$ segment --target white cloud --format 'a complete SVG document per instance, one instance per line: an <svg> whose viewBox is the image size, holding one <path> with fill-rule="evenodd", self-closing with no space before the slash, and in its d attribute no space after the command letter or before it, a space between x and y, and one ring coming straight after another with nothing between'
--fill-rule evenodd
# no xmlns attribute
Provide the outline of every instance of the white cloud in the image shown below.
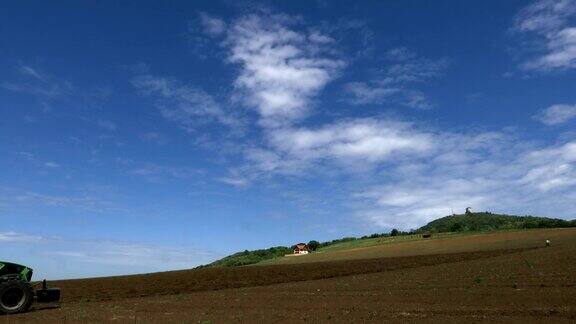
<svg viewBox="0 0 576 324"><path fill-rule="evenodd" d="M19 72L23 75L31 76L32 77L36 79L45 83L49 82L47 81L48 77L43 74L35 69L27 65L20 65L19 68Z"/></svg>
<svg viewBox="0 0 576 324"><path fill-rule="evenodd" d="M368 171L378 167L399 165L413 163L423 159L452 164L464 163L480 158L483 154L501 148L492 144L507 141L506 136L500 133L484 132L471 135L430 130L423 129L412 123L389 119L375 118L345 120L315 128L294 127L269 130L266 134L267 138L267 148L250 148L244 153L252 172L267 174L305 174L312 169L318 172L323 169L339 170L345 172Z"/></svg>
<svg viewBox="0 0 576 324"><path fill-rule="evenodd" d="M239 177L221 177L223 178L219 178L218 180L226 184L237 187L244 187L248 185L249 184L249 180L245 178Z"/></svg>
<svg viewBox="0 0 576 324"><path fill-rule="evenodd" d="M341 194L333 199L354 205L355 215L372 226L409 228L419 226L430 220L471 206L475 209L539 214L566 217L573 215L566 212L576 207L569 190L576 186L571 145L534 149L532 144L518 139L504 131L447 131L380 117L338 120L323 125L307 126L296 124L308 115L316 97L329 82L335 78L343 66L341 61L333 57L330 47L335 41L333 37L312 28L300 28L305 24L297 18L270 14L266 16L248 15L227 24L216 23L217 34L225 34L223 45L230 50L229 61L239 65L239 74L235 81L236 95L244 103L257 109L263 129L263 143L244 149L244 164L231 170L230 176L216 179L234 186L246 186L251 182L280 175L290 179L304 178L322 182L336 178ZM447 59L432 60L420 57L405 48L393 48L385 54L386 66L379 71L376 78L348 83L344 89L353 96L349 101L354 104L393 102L416 108L427 108L433 105L419 86L443 75L448 66ZM524 33L555 23L534 20L520 27ZM558 27L567 23L560 18Z"/></svg>
<svg viewBox="0 0 576 324"><path fill-rule="evenodd" d="M246 164L240 168L240 175L244 181L252 181L258 178L276 175L284 175L300 177L304 177L311 172L321 177L323 173L341 172L346 173L368 172L376 167L387 164L395 164L407 159L426 156L436 149L435 134L417 130L410 123L379 119L365 118L367 119L354 119L338 122L315 128L294 127L271 129L266 132L267 143L266 147L254 147L246 149L244 153Z"/></svg>
<svg viewBox="0 0 576 324"><path fill-rule="evenodd" d="M571 28L566 28L549 37L548 46L548 53L545 55L535 60L526 63L524 66L529 69L536 69L547 70L563 68L572 68L576 67L576 27L569 27Z"/></svg>
<svg viewBox="0 0 576 324"><path fill-rule="evenodd" d="M448 61L445 59L431 60L423 58L418 58L415 54L412 56L406 56L402 58L396 57L396 61L385 69L385 78L381 81L384 83L420 82L424 82L438 77L442 75L448 66Z"/></svg>
<svg viewBox="0 0 576 324"><path fill-rule="evenodd" d="M385 55L388 59L398 61L405 61L410 60L416 58L416 54L408 49L404 47L396 47L398 48L393 48L389 50L385 53Z"/></svg>
<svg viewBox="0 0 576 324"><path fill-rule="evenodd" d="M402 91L400 88L388 87L377 86L372 83L360 82L351 82L345 85L345 91L353 96L348 101L354 104L363 104L382 103L388 101L394 95Z"/></svg>
<svg viewBox="0 0 576 324"><path fill-rule="evenodd" d="M404 90L404 97L403 103L404 105L412 108L427 109L433 107L433 104L424 93L418 90Z"/></svg>
<svg viewBox="0 0 576 324"><path fill-rule="evenodd" d="M371 119L360 119L341 122L315 129L298 128L294 129L280 129L270 133L270 142L276 151L286 155L291 159L309 160L320 159L333 159L352 164L356 162L373 163L394 159L407 154L417 154L428 151L433 147L431 135L426 133L413 130L411 124Z"/></svg>
<svg viewBox="0 0 576 324"><path fill-rule="evenodd" d="M545 147L538 149L506 132L484 132L476 130L462 132L428 129L416 124L386 119L367 118L342 121L315 128L295 127L272 129L267 132L267 147L246 150L247 167L243 169L247 178L253 181L259 178L278 175L308 179L313 178L319 183L337 178L343 193L333 198L339 202L345 201L352 206L351 210L362 223L383 228L398 227L405 229L418 227L433 219L450 214L452 209L460 213L468 206L480 210L561 217L576 217L571 211L576 207L576 202L570 196L576 186L576 141L559 146Z"/></svg>
<svg viewBox="0 0 576 324"><path fill-rule="evenodd" d="M525 175L521 178L520 182L538 188L539 190L547 192L551 190L571 187L576 184L576 142L569 142L559 147L549 148L535 151L525 155L523 161L529 168Z"/></svg>
<svg viewBox="0 0 576 324"><path fill-rule="evenodd" d="M49 112L56 103L59 107L74 108L90 108L97 107L112 94L110 88L102 87L80 88L70 81L61 77L43 71L37 68L24 64L20 64L15 67L16 75L9 81L0 82L0 89L22 94L32 98L36 100L42 108L43 112ZM34 121L34 118L29 119Z"/></svg>
<svg viewBox="0 0 576 324"><path fill-rule="evenodd" d="M557 104L549 107L545 109L538 114L534 116L535 119L541 122L546 125L556 125L561 124L567 122L572 119L576 118L576 105Z"/></svg>
<svg viewBox="0 0 576 324"><path fill-rule="evenodd" d="M244 149L244 165L231 170L231 175L217 180L235 186L246 186L252 181L277 175L322 181L334 177L347 179L340 186L350 185L337 200L352 204L359 218L375 226L408 228L419 226L432 219L449 214L453 208L461 213L468 205L480 210L559 213L575 205L569 198L569 190L574 187L574 161L567 157L572 152L571 145L537 149L505 132L475 131L449 131L426 128L416 124L377 117L371 118L338 120L319 126L304 126L296 124L308 115L316 97L329 82L336 77L343 66L341 61L333 57L330 47L335 42L335 38L312 28L304 28L301 20L288 16L267 14L245 16L228 24L205 17L208 28L214 27L214 34L226 34L223 45L230 50L229 61L240 65L239 74L235 82L238 97L246 104L257 109L263 129L264 143ZM449 64L446 59L433 60L421 57L401 46L384 54L386 65L371 79L348 83L345 88L353 104L393 102L416 108L429 108L433 105L419 86L442 76ZM560 16L555 8L547 19L541 12L551 4L544 1L539 8L522 12L517 21L517 30L533 33L550 40L549 45L560 47L570 42L571 33L564 30L571 14L567 1ZM533 205L529 200L541 200L543 204ZM555 62L566 63L559 55ZM551 115L546 115L546 120L552 120Z"/></svg>
<svg viewBox="0 0 576 324"><path fill-rule="evenodd" d="M6 82L0 84L0 88L11 91L32 95L44 102L52 101L52 100L64 98L71 95L74 90L72 83L66 80L63 80L42 72L28 65L20 64L17 69L18 72L21 78L18 81Z"/></svg>
<svg viewBox="0 0 576 324"><path fill-rule="evenodd" d="M522 9L515 18L515 28L521 31L530 32L534 32L542 34L546 34L551 31L562 29L573 15L576 14L576 2L573 0L539 0L534 2L530 5Z"/></svg>
<svg viewBox="0 0 576 324"><path fill-rule="evenodd" d="M61 166L57 163L53 162L48 161L50 162L45 162L44 165L45 167L52 168L58 168Z"/></svg>
<svg viewBox="0 0 576 324"><path fill-rule="evenodd" d="M471 179L436 176L414 182L406 181L382 186L378 186L356 195L356 197L365 199L366 203L373 207L361 210L357 214L360 218L383 228L399 227L405 229L417 228L436 218L451 214L452 210L462 212L467 206L481 207L497 197L489 192L497 185L485 179Z"/></svg>
<svg viewBox="0 0 576 324"><path fill-rule="evenodd" d="M322 44L322 43L326 44L334 42L334 39L318 31L313 31L308 35L308 39L313 43Z"/></svg>
<svg viewBox="0 0 576 324"><path fill-rule="evenodd" d="M471 206L477 210L487 210L513 213L572 218L576 216L573 211L576 206L576 202L570 197L576 187L576 142L570 142L560 146L535 150L512 146L506 141L501 142L487 141L486 145L503 148L489 152L473 146L467 150L473 153L479 151L483 152L482 156L477 155L460 161L440 159L432 155L424 164L414 168L397 167L391 171L392 176L385 184L358 191L355 196L363 202L357 213L359 218L384 228L399 227L406 229L418 227L436 218L450 214L452 210L462 213L466 207Z"/></svg>
<svg viewBox="0 0 576 324"><path fill-rule="evenodd" d="M343 63L326 55L322 55L324 45L329 41L329 37L315 32L308 35L303 32L299 32L292 28L297 23L294 18L278 15L263 16L249 15L234 22L230 29L227 41L231 49L230 61L241 65L240 74L235 82L239 94L247 105L257 108L263 125L271 127L276 127L287 124L304 117L310 106L312 97L317 94L334 76Z"/></svg>
<svg viewBox="0 0 576 324"><path fill-rule="evenodd" d="M167 167L154 164L149 164L130 170L131 174L143 176L150 180L155 181L169 177L179 179L185 179L190 177L194 175L198 175L198 170L186 168Z"/></svg>
<svg viewBox="0 0 576 324"><path fill-rule="evenodd" d="M38 236L29 235L15 232L0 232L0 242L9 243L14 243L25 242L23 243L37 242L41 240L42 238Z"/></svg>
<svg viewBox="0 0 576 324"><path fill-rule="evenodd" d="M576 0L539 0L528 6L520 11L515 20L515 29L520 32L535 36L542 44L543 50L543 54L524 63L522 67L532 70L540 70L545 71L557 69L564 69L576 67L576 28L574 25L574 19L576 16Z"/></svg>
<svg viewBox="0 0 576 324"><path fill-rule="evenodd" d="M200 19L200 23L201 23L205 32L213 36L220 35L225 32L227 27L225 22L221 19L212 16L202 11L199 15Z"/></svg>
<svg viewBox="0 0 576 324"><path fill-rule="evenodd" d="M385 56L388 60L388 66L380 70L376 78L361 82L351 82L345 85L345 90L350 96L345 100L355 105L372 104L381 104L387 102L392 102L401 104L410 107L423 109L432 107L433 105L424 93L417 89L417 84L427 82L442 75L448 66L447 59L431 60L417 57L417 55L404 47L390 49Z"/></svg>
<svg viewBox="0 0 576 324"><path fill-rule="evenodd" d="M165 78L148 75L139 75L132 80L132 85L144 95L154 98L156 107L158 108L164 118L178 123L184 128L189 131L193 131L203 124L210 122L215 121L232 128L237 128L241 126L241 122L239 118L223 108L212 96L201 90L190 86L182 85L175 81L169 80Z"/></svg>

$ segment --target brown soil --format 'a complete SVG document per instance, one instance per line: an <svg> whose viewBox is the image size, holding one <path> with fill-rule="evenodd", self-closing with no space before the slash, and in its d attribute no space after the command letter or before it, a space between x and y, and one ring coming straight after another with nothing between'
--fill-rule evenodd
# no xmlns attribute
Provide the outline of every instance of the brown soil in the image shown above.
<svg viewBox="0 0 576 324"><path fill-rule="evenodd" d="M531 240L535 232L519 232L514 236L517 243L525 236L525 245L514 243L512 249L503 249L510 237L502 241L499 250L492 244L490 250L482 251L485 237L477 236L478 251L391 257L370 259L357 259L268 266L169 272L145 275L60 281L52 284L62 287L64 298L60 308L37 308L26 314L0 317L0 322L136 322L175 323L282 322L337 322L348 323L371 322L463 322L472 320L489 322L576 322L576 230L549 230L537 232L552 237L552 247L544 247L543 240L537 244ZM454 240L454 250L461 248L458 240Z"/></svg>

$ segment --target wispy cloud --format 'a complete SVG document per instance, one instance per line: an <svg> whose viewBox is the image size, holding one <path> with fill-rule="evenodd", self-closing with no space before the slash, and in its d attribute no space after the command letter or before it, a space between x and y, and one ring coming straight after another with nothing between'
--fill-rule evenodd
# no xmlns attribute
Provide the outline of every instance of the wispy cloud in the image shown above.
<svg viewBox="0 0 576 324"><path fill-rule="evenodd" d="M562 124L576 118L576 105L557 104L551 106L544 109L533 117L544 124L549 126L554 125Z"/></svg>
<svg viewBox="0 0 576 324"><path fill-rule="evenodd" d="M219 181L232 186L239 187L244 187L248 185L250 183L248 179L240 176L231 176L229 177L223 177L216 179Z"/></svg>
<svg viewBox="0 0 576 324"><path fill-rule="evenodd" d="M364 164L375 163L398 158L407 154L416 154L427 151L432 148L431 138L430 134L413 130L410 124L385 120L367 119L357 119L355 120L345 121L329 125L316 129L307 129L303 128L279 130L271 134L270 143L276 150L290 159L308 160L325 159L333 159L354 164L360 161Z"/></svg>
<svg viewBox="0 0 576 324"><path fill-rule="evenodd" d="M371 206L362 208L355 214L361 219L378 227L385 228L400 227L404 229L416 228L437 217L449 215L453 210L461 213L468 206L479 208L483 207L496 197L492 192L495 185L485 179L473 179L446 177L438 175L419 180L412 179L412 182L407 181L386 185L373 187L364 192L358 193L354 196L364 202L364 206Z"/></svg>
<svg viewBox="0 0 576 324"><path fill-rule="evenodd" d="M20 77L17 81L6 81L1 83L0 87L6 90L22 93L34 96L44 103L47 104L54 100L64 98L73 93L74 87L71 82L50 75L28 65L20 64L17 69Z"/></svg>
<svg viewBox="0 0 576 324"><path fill-rule="evenodd" d="M393 87L380 86L374 83L370 82L351 82L345 85L345 91L352 97L347 99L347 101L353 104L359 105L368 104L374 104L383 103L390 100L395 95L403 91L401 88Z"/></svg>
<svg viewBox="0 0 576 324"><path fill-rule="evenodd" d="M287 128L270 132L268 147L248 149L246 153L247 167L242 171L253 181L276 174L308 180L312 177L319 182L337 178L343 191L334 201L347 201L359 222L384 228L399 227L406 229L419 226L442 215L448 215L452 209L461 212L470 205L476 209L567 217L576 217L574 213L567 212L576 206L571 194L576 186L576 142L570 142L557 146L537 148L507 132L486 132L478 131L462 132L425 128L421 125L385 119L352 119L314 129L300 128ZM531 201L540 201L535 206Z"/></svg>
<svg viewBox="0 0 576 324"><path fill-rule="evenodd" d="M130 171L131 174L136 175L143 176L151 180L159 180L167 176L172 178L183 179L189 178L193 175L198 174L198 171L196 170L185 168L181 168L161 166L156 164L148 164L143 166L135 168Z"/></svg>
<svg viewBox="0 0 576 324"><path fill-rule="evenodd" d="M164 145L165 144L169 141L167 137L161 133L157 132L145 132L139 135L140 139L146 142L153 143L160 145Z"/></svg>
<svg viewBox="0 0 576 324"><path fill-rule="evenodd" d="M242 122L240 118L220 105L212 96L200 89L187 85L183 85L176 81L154 76L147 74L135 76L132 81L132 85L143 95L152 98L163 117L168 120L176 122L183 128L189 131L194 131L201 126L211 122L217 122L232 128L237 129L242 126Z"/></svg>
<svg viewBox="0 0 576 324"><path fill-rule="evenodd" d="M364 220L385 228L400 226L404 228L415 228L442 215L448 215L453 210L461 213L469 205L479 210L487 210L561 217L575 217L576 213L570 212L576 205L570 194L576 185L576 143L570 142L558 147L546 148L540 150L520 149L505 143L489 142L492 147L512 148L511 153L500 150L489 152L485 150L473 149L471 153L483 152L482 156L468 158L458 162L444 159L438 155L430 157L425 164L401 165L391 170L394 175L383 185L377 185L356 193L355 197L360 199L357 216Z"/></svg>
<svg viewBox="0 0 576 324"><path fill-rule="evenodd" d="M21 192L14 189L9 189L0 187L0 204L10 208L18 206L26 206L66 208L100 213L107 212L114 212L121 211L121 208L111 201L87 194L75 194L71 195L59 194L48 194L30 191Z"/></svg>
<svg viewBox="0 0 576 324"><path fill-rule="evenodd" d="M538 0L520 11L515 18L514 29L519 32L533 36L539 43L539 50L542 54L525 62L521 67L531 70L548 71L558 69L566 69L576 67L576 26L573 21L576 16L576 0Z"/></svg>
<svg viewBox="0 0 576 324"><path fill-rule="evenodd" d="M144 178L146 180L152 182L159 182L169 180L181 180L193 178L202 175L203 171L201 170L188 167L183 167L168 165L163 165L156 163L135 161L130 159L118 158L115 160L125 170L127 174Z"/></svg>
<svg viewBox="0 0 576 324"><path fill-rule="evenodd" d="M15 196L14 200L20 203L38 203L49 206L66 206L77 207L82 209L93 210L97 211L109 204L103 202L96 198L92 197L75 197L61 196L49 195L38 193L32 192L28 192L21 195Z"/></svg>
<svg viewBox="0 0 576 324"><path fill-rule="evenodd" d="M569 142L558 147L546 148L527 153L519 163L529 169L521 179L520 182L537 188L541 191L546 192L573 187L576 183L576 142Z"/></svg>
<svg viewBox="0 0 576 324"><path fill-rule="evenodd" d="M339 46L338 50L342 50L341 46L346 46L345 51L347 52L348 60L346 61L354 61L364 59L374 54L376 41L375 40L375 33L368 22L369 21L348 17L340 17L337 21L325 22L320 25L318 29L331 36L330 38Z"/></svg>
<svg viewBox="0 0 576 324"><path fill-rule="evenodd" d="M425 83L442 75L448 66L447 59L432 60L420 58L414 53L406 48L401 47L391 49L386 53L387 63L386 67L377 71L377 77L367 81L357 82L351 82L346 85L345 89L349 96L346 101L356 105L371 104L381 104L386 102L397 103L414 108L431 108L433 105L424 93L416 86L421 83Z"/></svg>
<svg viewBox="0 0 576 324"><path fill-rule="evenodd" d="M37 242L43 239L39 236L30 235L14 232L0 232L0 242L8 243L19 242L26 243Z"/></svg>
<svg viewBox="0 0 576 324"><path fill-rule="evenodd" d="M92 266L96 265L103 269L107 266L113 266L117 269L125 269L120 270L122 274L172 270L190 268L213 260L220 255L190 246L176 246L116 240L104 240L76 239L68 237L44 236L18 232L0 232L0 241L3 247L13 248L17 246L27 246L33 248L37 256L46 257L54 259L65 258L66 268L86 268L82 264ZM100 272L100 274L111 275L110 270ZM99 273L88 272L92 275L98 275Z"/></svg>
<svg viewBox="0 0 576 324"><path fill-rule="evenodd" d="M44 165L45 167L52 168L60 168L60 165L57 163L49 161L50 162L45 162Z"/></svg>
<svg viewBox="0 0 576 324"><path fill-rule="evenodd" d="M12 80L4 81L0 83L0 88L5 90L30 96L36 99L43 108L45 112L49 111L56 104L68 107L72 106L75 108L92 108L98 106L111 95L111 89L104 87L80 88L71 81L59 76L44 71L39 68L20 63L15 69L16 75Z"/></svg>
<svg viewBox="0 0 576 324"><path fill-rule="evenodd" d="M199 13L200 22L204 31L211 36L215 36L220 35L226 32L227 25L226 25L225 21L219 18L212 16L204 12Z"/></svg>
<svg viewBox="0 0 576 324"><path fill-rule="evenodd" d="M319 182L338 178L340 191L336 200L348 203L359 221L374 226L411 228L448 213L453 209L461 212L467 207L513 212L556 213L575 207L569 192L576 184L573 180L575 167L571 142L559 146L535 148L531 143L517 138L506 131L449 131L389 118L353 118L338 120L314 126L303 126L299 124L310 112L320 91L338 75L344 64L329 51L335 38L310 27L306 33L297 27L304 23L296 18L279 15L248 15L227 24L224 44L231 50L230 61L241 66L235 84L244 103L258 109L264 142L244 149L244 164L231 170L231 176L219 180L234 186L242 186L278 175L283 179L314 179ZM448 59L425 59L404 47L390 49L384 56L386 66L376 71L375 78L347 83L345 89L351 97L347 101L352 104L396 103L415 108L428 108L434 105L420 88L444 74L449 65ZM557 200L555 206L525 208L531 199L545 202ZM526 22L523 28L528 32L532 27ZM533 26L544 24L533 22Z"/></svg>
<svg viewBox="0 0 576 324"><path fill-rule="evenodd" d="M249 15L236 20L231 26L226 40L231 52L228 60L241 66L240 74L235 82L239 97L249 106L255 107L260 115L262 125L269 127L276 127L288 124L305 116L312 103L312 97L319 93L328 82L335 77L338 70L343 66L343 62L328 55L325 50L326 44L330 43L330 37L316 31L309 33L295 29L301 22L296 18L283 15Z"/></svg>
<svg viewBox="0 0 576 324"><path fill-rule="evenodd" d="M481 132L472 136L464 133L443 132L438 130L426 129L413 123L391 119L379 118L362 118L345 120L315 128L290 128L276 129L268 132L267 147L246 149L246 156L251 167L266 173L296 174L301 173L305 174L308 169L312 168L317 171L322 168L327 168L346 172L369 171L381 166L391 166L404 163L411 163L433 157L444 162L455 162L482 156L482 150L489 150L493 142L501 141L504 135L497 133Z"/></svg>
<svg viewBox="0 0 576 324"><path fill-rule="evenodd" d="M54 161L48 160L44 160L38 157L34 153L23 151L21 151L14 154L19 158L34 166L38 170L52 169L54 170L59 169L63 166L59 163Z"/></svg>
<svg viewBox="0 0 576 324"><path fill-rule="evenodd" d="M49 83L48 76L27 65L21 65L17 68L22 75L26 75L31 77L44 83Z"/></svg>

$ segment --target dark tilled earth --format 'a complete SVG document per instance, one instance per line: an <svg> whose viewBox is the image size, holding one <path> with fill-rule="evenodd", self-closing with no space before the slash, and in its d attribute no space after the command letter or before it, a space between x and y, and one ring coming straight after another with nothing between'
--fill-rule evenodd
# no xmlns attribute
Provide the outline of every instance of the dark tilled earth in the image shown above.
<svg viewBox="0 0 576 324"><path fill-rule="evenodd" d="M526 246L512 249L496 249L482 251L482 245L477 246L480 251L366 259L360 259L284 265L168 272L145 275L62 281L53 283L63 289L64 298L59 308L38 307L25 314L0 317L0 322L16 323L25 322L44 322L75 323L79 322L160 323L209 323L254 322L268 323L321 322L355 323L370 322L453 322L458 323L470 321L489 322L576 322L576 230L551 230L545 234L553 238L551 248L533 244L534 232L518 232L516 239L526 237ZM507 246L504 239L500 247ZM452 244L459 245L455 239Z"/></svg>

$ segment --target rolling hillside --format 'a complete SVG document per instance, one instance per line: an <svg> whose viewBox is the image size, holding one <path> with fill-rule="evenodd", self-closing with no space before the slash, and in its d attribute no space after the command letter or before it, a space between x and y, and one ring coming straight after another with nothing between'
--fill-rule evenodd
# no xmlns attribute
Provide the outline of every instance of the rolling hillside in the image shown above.
<svg viewBox="0 0 576 324"><path fill-rule="evenodd" d="M473 233L513 230L521 230L543 228L555 228L576 227L576 220L569 221L543 217L506 215L487 212L480 212L467 215L462 214L443 217L430 222L416 230L405 232L394 230L388 233L376 233L358 238L354 237L348 237L320 243L316 242L317 248L314 254L340 251L367 247L384 244L422 240L422 233L427 232L433 233L434 239L461 236ZM266 264L276 263L278 259L291 252L293 247L278 246L273 248L239 252L198 268L209 267L227 267L242 266L261 263Z"/></svg>

